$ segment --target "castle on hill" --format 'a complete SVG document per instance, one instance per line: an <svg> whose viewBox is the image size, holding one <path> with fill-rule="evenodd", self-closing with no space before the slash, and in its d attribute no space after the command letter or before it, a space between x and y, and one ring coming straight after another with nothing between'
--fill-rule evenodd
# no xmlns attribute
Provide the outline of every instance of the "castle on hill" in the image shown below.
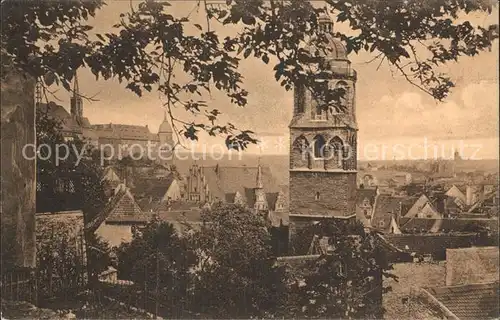
<svg viewBox="0 0 500 320"><path fill-rule="evenodd" d="M140 151L138 145L146 150L148 144L155 146L168 145L173 148L173 131L165 113L163 121L160 125L158 133L152 133L147 125L143 126L139 125L115 124L111 123L107 124L91 124L89 120L83 114L84 105L82 97L79 91L78 79L75 74L73 89L73 94L70 100L70 113L64 107L53 102L45 103L41 102L40 88L37 88L36 98L38 111L44 113L49 117L58 120L61 126L61 132L65 140L71 140L77 138L81 139L96 146L101 146L106 145L109 151L114 150L114 157L118 156L119 150L132 153ZM126 146L132 146L136 145L136 151L134 148L127 150Z"/></svg>

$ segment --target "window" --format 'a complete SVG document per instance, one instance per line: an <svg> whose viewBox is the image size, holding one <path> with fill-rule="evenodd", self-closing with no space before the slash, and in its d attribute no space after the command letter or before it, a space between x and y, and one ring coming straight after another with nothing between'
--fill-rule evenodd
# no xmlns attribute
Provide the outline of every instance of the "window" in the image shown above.
<svg viewBox="0 0 500 320"><path fill-rule="evenodd" d="M348 106L349 94L349 86L346 82L342 81L339 81L335 86L336 91L338 88L340 96L339 99L340 105L338 108L334 108L334 112L339 113L342 111L346 110L347 106Z"/></svg>
<svg viewBox="0 0 500 320"><path fill-rule="evenodd" d="M385 225L384 221L379 221L379 227L384 227Z"/></svg>
<svg viewBox="0 0 500 320"><path fill-rule="evenodd" d="M318 192L316 192L315 196L315 200L320 200L320 193Z"/></svg>
<svg viewBox="0 0 500 320"><path fill-rule="evenodd" d="M314 154L315 158L324 158L326 142L322 135L319 135L315 137L314 142Z"/></svg>

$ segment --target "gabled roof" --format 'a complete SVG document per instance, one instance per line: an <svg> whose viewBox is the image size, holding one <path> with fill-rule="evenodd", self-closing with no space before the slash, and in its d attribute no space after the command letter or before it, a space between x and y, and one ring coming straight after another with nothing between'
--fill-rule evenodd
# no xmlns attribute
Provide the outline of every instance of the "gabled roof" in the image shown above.
<svg viewBox="0 0 500 320"><path fill-rule="evenodd" d="M96 216L96 218L84 227L88 230L95 231L105 221L112 215L121 216L130 216L141 215L142 211L136 202L133 196L130 191L125 185L121 184L116 188L115 193L109 200L102 212Z"/></svg>
<svg viewBox="0 0 500 320"><path fill-rule="evenodd" d="M499 284L496 282L487 284L472 284L455 286L428 288L425 290L436 299L458 319L484 319L499 318Z"/></svg>
<svg viewBox="0 0 500 320"><path fill-rule="evenodd" d="M468 211L469 213L474 211L483 205L486 201L495 198L493 197L498 197L498 190L493 190L493 191L485 195L481 195L477 202L475 203L474 203Z"/></svg>
<svg viewBox="0 0 500 320"><path fill-rule="evenodd" d="M123 179L120 175L120 171L115 168L111 166L107 166L103 171L103 180L105 179L109 181L117 182L121 182Z"/></svg>
<svg viewBox="0 0 500 320"><path fill-rule="evenodd" d="M379 230L386 231L390 230L391 220L394 215L399 215L400 211L401 202L403 201L404 197L397 197L386 195L381 194L376 197L375 201L375 205L371 222L372 227Z"/></svg>
<svg viewBox="0 0 500 320"><path fill-rule="evenodd" d="M466 197L464 193L455 185L451 185L453 186L444 194L449 197L458 198L462 201L464 202L466 201Z"/></svg>
<svg viewBox="0 0 500 320"><path fill-rule="evenodd" d="M429 217L436 218L441 217L441 215L434 207L430 202L427 202L421 210L420 210L419 214L424 218L431 218Z"/></svg>
<svg viewBox="0 0 500 320"><path fill-rule="evenodd" d="M139 203L142 209L147 212L152 210L155 211L157 207L172 184L176 180L175 175L171 173L166 177L162 178L154 177L155 178L147 177L136 177L134 180L134 184L133 191L136 196L139 200Z"/></svg>
<svg viewBox="0 0 500 320"><path fill-rule="evenodd" d="M406 218L416 217L419 213L427 204L431 204L431 203L428 197L424 194L423 193L408 211L405 215Z"/></svg>
<svg viewBox="0 0 500 320"><path fill-rule="evenodd" d="M48 104L42 103L37 104L37 108L43 113L45 113L51 118L60 121L62 127L62 131L67 132L78 134L82 134L82 128L88 126L89 122L87 118L83 118L79 119L71 115L64 107L53 102L49 102Z"/></svg>
<svg viewBox="0 0 500 320"><path fill-rule="evenodd" d="M401 216L404 217L413 206L415 203L419 198L420 197L410 196L409 197L405 197L402 201L401 206Z"/></svg>
<svg viewBox="0 0 500 320"><path fill-rule="evenodd" d="M102 212L97 215L94 219L85 226L85 229L92 231L95 231L107 218L118 203L126 193L127 191L126 187L120 184L115 191L115 193L108 201Z"/></svg>
<svg viewBox="0 0 500 320"><path fill-rule="evenodd" d="M255 189L257 185L257 180L258 167L249 167L245 166L239 167L228 167L217 166L213 167L203 167L203 173L210 192L214 198L233 203L237 192L244 198L246 204L251 207L255 204ZM270 208L274 208L279 191L284 191L278 184L269 167L262 167L262 182L267 201Z"/></svg>
<svg viewBox="0 0 500 320"><path fill-rule="evenodd" d="M106 223L113 224L140 225L144 225L151 221L153 218L157 218L162 221L167 222L172 224L178 232L183 232L190 228L199 229L203 222L201 215L201 209L197 208L190 208L186 209L182 209L167 211L162 211L158 214L149 214L127 215L114 215L109 217L106 221Z"/></svg>

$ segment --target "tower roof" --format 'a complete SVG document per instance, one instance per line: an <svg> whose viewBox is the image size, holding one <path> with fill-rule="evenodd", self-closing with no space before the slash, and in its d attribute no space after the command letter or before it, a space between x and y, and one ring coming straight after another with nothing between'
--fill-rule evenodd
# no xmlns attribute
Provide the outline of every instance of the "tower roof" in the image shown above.
<svg viewBox="0 0 500 320"><path fill-rule="evenodd" d="M159 133L172 133L173 131L169 122L167 119L167 116L165 111L164 119L159 128Z"/></svg>
<svg viewBox="0 0 500 320"><path fill-rule="evenodd" d="M77 98L81 99L79 88L78 78L77 75L76 71L75 71L73 87L73 98L77 99Z"/></svg>
<svg viewBox="0 0 500 320"><path fill-rule="evenodd" d="M320 32L325 34L327 41L324 45L327 49L320 50L320 55L324 56L329 59L338 60L348 60L346 47L344 45L340 40L334 38L332 34L333 28L333 22L329 16L325 13L320 13L317 20ZM307 46L307 48L310 52L314 54L317 49L313 46ZM312 41L313 40L317 37L313 37Z"/></svg>

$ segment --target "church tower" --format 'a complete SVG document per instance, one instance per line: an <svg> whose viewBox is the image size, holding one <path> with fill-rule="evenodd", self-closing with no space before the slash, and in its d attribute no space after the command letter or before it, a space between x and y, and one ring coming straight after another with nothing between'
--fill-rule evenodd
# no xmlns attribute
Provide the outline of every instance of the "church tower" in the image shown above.
<svg viewBox="0 0 500 320"><path fill-rule="evenodd" d="M302 86L295 86L294 91L294 108L293 117L289 127L290 131L290 216L306 217L312 216L351 217L355 212L356 180L357 158L356 152L357 144L357 129L355 109L355 93L356 73L351 67L351 63L348 59L346 49L342 43L331 35L333 28L333 23L329 17L325 15L319 18L318 22L320 30L328 40L329 50L324 50L323 55L326 68L333 72L334 76L329 85L334 88L343 88L345 92L342 103L344 107L341 112L332 107L327 112L320 106L309 90Z"/></svg>
<svg viewBox="0 0 500 320"><path fill-rule="evenodd" d="M83 117L83 102L82 98L80 94L78 80L77 74L75 73L74 79L73 90L73 94L70 99L71 114L74 118L78 119L82 119Z"/></svg>
<svg viewBox="0 0 500 320"><path fill-rule="evenodd" d="M254 209L257 212L263 211L268 209L268 205L265 192L264 190L264 186L262 174L262 168L259 162L257 169L256 186L254 190L255 194L255 198Z"/></svg>
<svg viewBox="0 0 500 320"><path fill-rule="evenodd" d="M168 145L170 148L174 148L173 141L173 131L170 124L168 120L166 110L164 114L164 119L159 128L158 135L160 143L160 146Z"/></svg>

